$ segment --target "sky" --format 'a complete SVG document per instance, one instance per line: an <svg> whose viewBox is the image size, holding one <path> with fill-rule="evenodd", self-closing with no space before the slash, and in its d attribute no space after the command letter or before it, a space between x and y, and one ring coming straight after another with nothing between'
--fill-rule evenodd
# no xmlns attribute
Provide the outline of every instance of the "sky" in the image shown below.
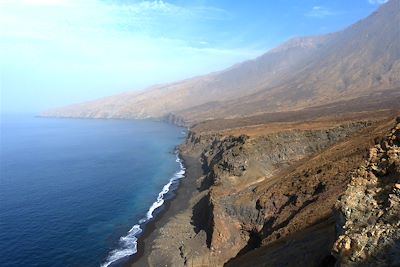
<svg viewBox="0 0 400 267"><path fill-rule="evenodd" d="M195 0L191 1L173 0L136 1L132 0L0 0L0 109L2 113L27 112L40 112L49 108L90 100L127 91L140 90L155 84L171 82L224 69L236 63L256 57L292 37L322 34L339 30L369 15L386 0L301 0L236 0Z"/></svg>

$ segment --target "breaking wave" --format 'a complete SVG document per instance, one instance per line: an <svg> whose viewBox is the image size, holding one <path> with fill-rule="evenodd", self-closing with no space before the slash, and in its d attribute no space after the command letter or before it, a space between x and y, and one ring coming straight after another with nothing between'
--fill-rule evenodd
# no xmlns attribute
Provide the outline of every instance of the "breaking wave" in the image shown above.
<svg viewBox="0 0 400 267"><path fill-rule="evenodd" d="M156 201L152 204L147 212L145 217L140 220L138 224L136 224L128 231L127 235L121 237L119 241L120 245L117 249L111 251L108 256L105 263L102 264L101 267L106 267L111 266L118 261L126 257L133 255L137 252L137 245L138 237L143 231L143 226L153 218L154 218L154 212L164 204L165 199L166 195L170 192L172 185L176 184L179 180L183 178L185 173L185 168L182 161L177 152L176 157L176 161L180 166L180 170L174 174L167 184L166 184L158 195Z"/></svg>

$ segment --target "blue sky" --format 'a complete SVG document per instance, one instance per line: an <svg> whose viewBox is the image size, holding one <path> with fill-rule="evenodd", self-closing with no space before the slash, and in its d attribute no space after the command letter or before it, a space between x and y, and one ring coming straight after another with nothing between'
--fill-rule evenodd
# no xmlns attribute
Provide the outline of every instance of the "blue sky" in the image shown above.
<svg viewBox="0 0 400 267"><path fill-rule="evenodd" d="M320 34L340 30L373 12L385 0L338 0L332 1L304 0L244 1L219 0L169 1L165 0L149 1L117 0L0 0L0 22L1 112L37 112L49 108L93 99L125 91L142 89L150 85L178 80L222 69L238 62L256 57L291 37Z"/></svg>

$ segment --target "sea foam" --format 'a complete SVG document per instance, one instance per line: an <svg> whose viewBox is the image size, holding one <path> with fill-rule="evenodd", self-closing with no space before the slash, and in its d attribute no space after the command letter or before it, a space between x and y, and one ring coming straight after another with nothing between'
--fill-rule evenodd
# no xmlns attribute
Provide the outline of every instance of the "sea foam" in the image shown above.
<svg viewBox="0 0 400 267"><path fill-rule="evenodd" d="M158 195L156 201L152 204L147 212L145 217L139 220L139 224L135 224L128 232L127 235L120 238L119 243L120 247L110 252L108 258L107 256L106 262L101 265L101 267L106 267L111 266L118 261L126 257L133 255L137 252L137 245L138 237L142 232L143 230L141 226L145 225L148 222L154 217L154 211L156 210L164 204L164 198L167 193L170 192L171 185L172 185L184 177L185 172L185 168L177 152L176 157L176 161L180 166L180 171L176 172L166 185L164 185L161 191Z"/></svg>

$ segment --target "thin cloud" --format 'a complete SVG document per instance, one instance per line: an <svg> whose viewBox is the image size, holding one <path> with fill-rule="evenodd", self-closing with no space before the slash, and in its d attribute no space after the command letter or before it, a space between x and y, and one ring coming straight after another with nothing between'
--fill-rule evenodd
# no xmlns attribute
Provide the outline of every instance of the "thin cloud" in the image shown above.
<svg viewBox="0 0 400 267"><path fill-rule="evenodd" d="M70 1L66 0L24 0L20 2L23 4L34 6L65 6L70 4Z"/></svg>
<svg viewBox="0 0 400 267"><path fill-rule="evenodd" d="M0 0L0 66L15 85L9 85L7 91L20 90L16 81L22 80L27 84L31 84L25 94L35 95L35 90L41 90L51 94L78 95L82 98L89 99L96 95L108 95L116 90L137 89L156 83L169 82L202 73L219 70L235 63L258 55L262 52L256 47L237 48L225 39L213 39L209 44L206 36L200 35L204 30L203 25L218 20L229 19L229 13L224 10L210 6L183 6L172 4L166 1L144 1L127 4L115 4L115 2L94 0Z"/></svg>
<svg viewBox="0 0 400 267"><path fill-rule="evenodd" d="M368 0L369 3L373 5L378 5L383 4L388 2L388 0Z"/></svg>
<svg viewBox="0 0 400 267"><path fill-rule="evenodd" d="M232 14L224 9L218 8L211 6L192 6L188 7L176 5L162 0L158 0L156 1L143 1L134 3L124 4L116 4L108 5L108 7L112 7L116 11L132 15L138 16L142 18L147 17L156 17L157 19L161 16L167 16L172 18L191 19L223 20L232 19Z"/></svg>
<svg viewBox="0 0 400 267"><path fill-rule="evenodd" d="M173 39L187 37L187 28L195 28L200 20L225 20L230 18L231 14L223 9L207 6L192 6L188 7L176 5L162 0L137 2L126 4L118 4L93 0L80 1L76 0L3 0L0 4L0 25L7 25L0 30L3 38L33 39L62 41L67 38L72 39L88 40L94 37L115 35L124 37L131 35L153 36L158 37L162 36ZM181 27L177 30L176 25L186 25Z"/></svg>
<svg viewBox="0 0 400 267"><path fill-rule="evenodd" d="M304 15L308 17L319 18L324 18L330 16L332 16L338 14L337 12L334 12L328 8L327 8L323 6L313 6L311 10Z"/></svg>

